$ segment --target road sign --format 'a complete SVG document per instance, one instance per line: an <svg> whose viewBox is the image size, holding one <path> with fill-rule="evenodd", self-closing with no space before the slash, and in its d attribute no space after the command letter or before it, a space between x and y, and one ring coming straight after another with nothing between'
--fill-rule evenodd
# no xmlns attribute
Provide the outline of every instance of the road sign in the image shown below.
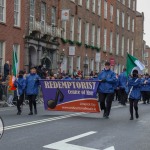
<svg viewBox="0 0 150 150"><path fill-rule="evenodd" d="M72 150L70 149L77 150L100 150L98 149L91 148L75 145L66 143L69 142L85 137L96 133L98 132L95 131L91 131L89 132L75 136L64 140L60 141L44 146L42 147L56 150ZM111 147L103 150L115 150L113 146Z"/></svg>

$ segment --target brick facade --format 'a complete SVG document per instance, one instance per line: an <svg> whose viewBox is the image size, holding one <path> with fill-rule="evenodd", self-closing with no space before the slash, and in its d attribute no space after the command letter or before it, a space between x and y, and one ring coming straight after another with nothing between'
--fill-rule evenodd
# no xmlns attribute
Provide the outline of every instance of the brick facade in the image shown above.
<svg viewBox="0 0 150 150"><path fill-rule="evenodd" d="M86 1L82 0L82 5L78 4L78 0L36 0L21 0L21 27L17 28L13 26L13 8L14 0L7 4L7 20L5 24L0 23L0 41L5 41L5 60L12 60L12 45L17 42L20 46L20 59L20 67L22 68L26 67L27 71L31 66L45 65L56 73L63 70L72 74L74 69L83 71L84 75L88 75L92 71L98 72L103 69L105 61L111 61L112 65L112 69L117 73L120 73L125 66L126 60L126 55L128 48L130 54L137 54L136 50L141 49L141 45L136 45L139 43L139 39L142 41L144 36L140 35L139 34L139 38L135 38L139 27L142 23L137 19L136 6L136 0L131 0L130 9L128 2L130 1L124 0L125 4L120 0L95 0L95 12L92 11L93 7L93 0L89 0L90 4L88 10L86 7ZM63 23L61 20L61 10L69 8L69 19L66 23L66 38L61 39L64 32ZM71 16L75 17L74 18L74 39L70 42L70 36ZM86 34L85 31L86 23L89 23L89 39L87 44L85 47L85 38ZM77 40L79 35L78 30L78 20L81 19L81 42ZM69 46L75 46L75 56L69 56ZM97 29L100 28L100 42L97 46ZM93 44L92 40L92 30L95 24L95 40ZM124 27L122 27L122 13L124 13L125 17L124 23ZM122 52L122 37L124 37L124 52ZM96 62L96 58L97 54L100 54L100 62ZM105 5L107 2L107 18L105 15ZM128 18L130 15L130 29L128 29ZM105 32L107 28L106 45L105 44ZM98 13L98 9L100 3L100 16ZM113 7L113 13L111 17L111 7ZM118 49L117 46L117 33L119 37L118 40ZM110 36L112 32L112 47ZM117 25L117 20L119 17L119 25ZM56 20L54 26L52 19ZM117 10L119 10L119 16L117 16ZM34 2L34 7L32 6L31 2ZM45 15L41 16L45 10ZM138 54L137 58L141 56L141 54ZM144 28L141 26L140 31ZM132 30L133 24L134 26L134 30ZM55 10L55 17L53 16ZM127 43L129 38L129 44Z"/></svg>

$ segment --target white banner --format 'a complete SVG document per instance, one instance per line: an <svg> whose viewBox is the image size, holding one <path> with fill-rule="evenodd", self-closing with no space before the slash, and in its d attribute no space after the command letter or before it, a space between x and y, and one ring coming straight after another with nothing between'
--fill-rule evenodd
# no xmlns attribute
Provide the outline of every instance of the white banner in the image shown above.
<svg viewBox="0 0 150 150"><path fill-rule="evenodd" d="M68 21L69 19L69 9L65 9L61 11L61 20L64 21Z"/></svg>
<svg viewBox="0 0 150 150"><path fill-rule="evenodd" d="M75 54L75 46L69 46L69 54L70 56L74 56Z"/></svg>
<svg viewBox="0 0 150 150"><path fill-rule="evenodd" d="M96 53L95 57L95 61L98 62L100 62L100 53Z"/></svg>

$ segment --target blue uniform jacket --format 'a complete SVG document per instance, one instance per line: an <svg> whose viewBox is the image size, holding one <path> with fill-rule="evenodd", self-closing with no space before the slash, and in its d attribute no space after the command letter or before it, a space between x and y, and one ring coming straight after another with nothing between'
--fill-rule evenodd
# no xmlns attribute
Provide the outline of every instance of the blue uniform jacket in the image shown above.
<svg viewBox="0 0 150 150"><path fill-rule="evenodd" d="M150 91L150 78L142 78L141 83L141 91ZM145 85L144 82L147 81L147 83Z"/></svg>
<svg viewBox="0 0 150 150"><path fill-rule="evenodd" d="M126 91L128 79L127 74L126 72L122 72L119 76L118 78L119 84L118 86L120 87L118 88L125 89Z"/></svg>
<svg viewBox="0 0 150 150"><path fill-rule="evenodd" d="M35 74L29 74L26 78L26 94L29 95L38 95L38 91L39 81L40 78L39 75Z"/></svg>
<svg viewBox="0 0 150 150"><path fill-rule="evenodd" d="M17 78L19 79L15 80L14 85L16 88L17 86L18 94L21 95L24 93L26 85L26 80L22 77L23 78Z"/></svg>
<svg viewBox="0 0 150 150"><path fill-rule="evenodd" d="M116 80L116 75L113 71L109 70L103 70L98 76L98 80L104 80L105 78L105 81L104 82L100 82L99 84L98 91L102 93L113 93L114 91L115 86L117 79Z"/></svg>
<svg viewBox="0 0 150 150"><path fill-rule="evenodd" d="M130 78L128 82L129 92L129 98L136 100L140 100L141 98L141 79L138 78L138 81L137 78ZM131 89L133 87L132 91ZM130 91L130 89L131 90L131 94Z"/></svg>

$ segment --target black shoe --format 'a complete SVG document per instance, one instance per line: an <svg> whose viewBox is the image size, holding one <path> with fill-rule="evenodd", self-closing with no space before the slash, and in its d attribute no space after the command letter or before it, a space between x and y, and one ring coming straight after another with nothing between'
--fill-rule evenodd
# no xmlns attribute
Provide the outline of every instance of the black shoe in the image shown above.
<svg viewBox="0 0 150 150"><path fill-rule="evenodd" d="M18 110L17 115L21 115L21 112L19 111Z"/></svg>
<svg viewBox="0 0 150 150"><path fill-rule="evenodd" d="M33 115L33 112L31 112L27 115Z"/></svg>
<svg viewBox="0 0 150 150"><path fill-rule="evenodd" d="M143 102L143 104L146 104L146 102Z"/></svg>
<svg viewBox="0 0 150 150"><path fill-rule="evenodd" d="M130 120L134 120L134 118L132 117L130 117Z"/></svg>
<svg viewBox="0 0 150 150"><path fill-rule="evenodd" d="M137 112L135 115L138 120L139 116Z"/></svg>
<svg viewBox="0 0 150 150"><path fill-rule="evenodd" d="M35 108L34 113L37 114L37 110Z"/></svg>
<svg viewBox="0 0 150 150"><path fill-rule="evenodd" d="M106 114L105 119L109 119L109 115L108 117Z"/></svg>
<svg viewBox="0 0 150 150"><path fill-rule="evenodd" d="M103 113L103 119L106 115L106 113Z"/></svg>

